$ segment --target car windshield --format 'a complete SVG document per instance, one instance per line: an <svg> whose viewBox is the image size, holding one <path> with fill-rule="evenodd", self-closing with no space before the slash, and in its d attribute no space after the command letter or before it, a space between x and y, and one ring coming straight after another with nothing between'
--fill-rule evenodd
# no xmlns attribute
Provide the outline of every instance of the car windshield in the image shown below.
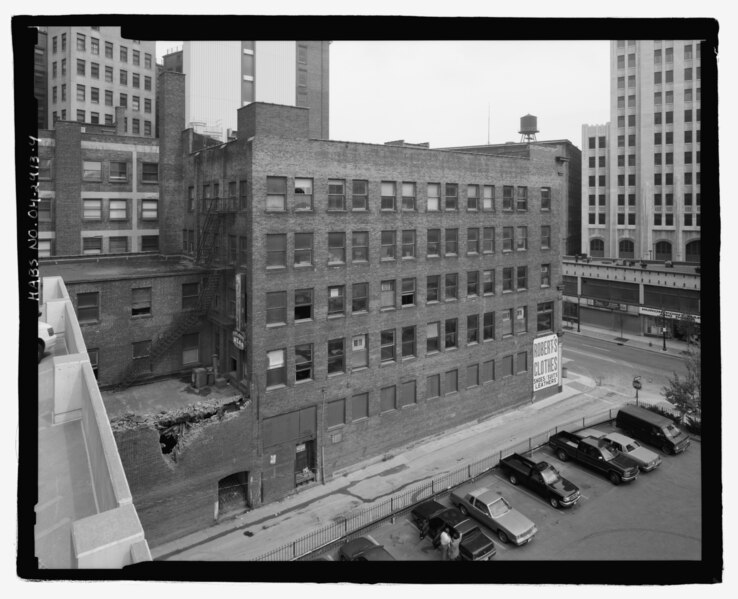
<svg viewBox="0 0 738 599"><path fill-rule="evenodd" d="M678 437L680 433L679 429L674 426L674 425L670 424L666 426L666 432L667 436L674 437Z"/></svg>
<svg viewBox="0 0 738 599"><path fill-rule="evenodd" d="M603 458L607 461L613 460L618 452L618 450L611 445L610 446L602 447L601 448Z"/></svg>
<svg viewBox="0 0 738 599"><path fill-rule="evenodd" d="M489 510L492 517L498 517L503 515L512 509L505 499L501 497L488 505Z"/></svg>
<svg viewBox="0 0 738 599"><path fill-rule="evenodd" d="M560 475L556 469L552 467L542 470L541 475L543 479L544 483L551 485L558 481L560 479Z"/></svg>
<svg viewBox="0 0 738 599"><path fill-rule="evenodd" d="M630 452L634 451L641 446L640 445L639 443L635 441L630 441L626 446L626 451Z"/></svg>

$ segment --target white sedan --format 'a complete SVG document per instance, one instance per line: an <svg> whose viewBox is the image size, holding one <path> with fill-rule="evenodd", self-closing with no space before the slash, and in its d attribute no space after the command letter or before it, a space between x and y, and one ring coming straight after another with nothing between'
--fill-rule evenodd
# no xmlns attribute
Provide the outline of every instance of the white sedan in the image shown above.
<svg viewBox="0 0 738 599"><path fill-rule="evenodd" d="M653 470L661 464L662 458L654 452L640 445L638 441L619 433L609 433L601 437L609 442L612 446L621 452L626 454L637 462L641 471L646 472Z"/></svg>
<svg viewBox="0 0 738 599"><path fill-rule="evenodd" d="M56 335L54 332L53 327L46 323L39 321L38 324L38 362L40 363L46 351L52 352L56 343Z"/></svg>

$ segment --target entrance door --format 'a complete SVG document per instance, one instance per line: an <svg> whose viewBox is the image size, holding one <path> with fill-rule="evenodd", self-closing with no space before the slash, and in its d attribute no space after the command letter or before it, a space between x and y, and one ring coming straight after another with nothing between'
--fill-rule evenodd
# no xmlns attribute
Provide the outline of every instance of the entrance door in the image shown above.
<svg viewBox="0 0 738 599"><path fill-rule="evenodd" d="M218 517L243 511L249 508L248 495L248 485L249 473L246 471L235 473L218 481Z"/></svg>
<svg viewBox="0 0 738 599"><path fill-rule="evenodd" d="M296 445L295 466L295 487L315 481L317 470L315 460L316 455L315 448L316 440L311 440Z"/></svg>

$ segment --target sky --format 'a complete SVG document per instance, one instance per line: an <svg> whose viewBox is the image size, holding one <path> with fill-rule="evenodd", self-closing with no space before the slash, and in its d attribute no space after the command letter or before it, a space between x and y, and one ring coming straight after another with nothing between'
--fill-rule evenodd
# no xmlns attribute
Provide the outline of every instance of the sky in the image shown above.
<svg viewBox="0 0 738 599"><path fill-rule="evenodd" d="M582 124L604 124L609 118L609 41L464 41L333 41L330 46L330 80L329 135L332 140L377 143L400 139L413 143L429 142L431 147L447 147L520 141L520 117L530 113L538 118L539 140L567 139L580 148ZM179 46L182 42L157 42L157 57Z"/></svg>

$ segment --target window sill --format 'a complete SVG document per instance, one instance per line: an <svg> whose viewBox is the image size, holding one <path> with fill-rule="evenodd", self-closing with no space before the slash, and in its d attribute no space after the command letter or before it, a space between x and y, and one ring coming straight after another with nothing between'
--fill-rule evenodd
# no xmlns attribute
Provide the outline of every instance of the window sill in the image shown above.
<svg viewBox="0 0 738 599"><path fill-rule="evenodd" d="M434 350L428 351L427 349L426 353L426 357L434 355L440 355L441 352L438 350Z"/></svg>
<svg viewBox="0 0 738 599"><path fill-rule="evenodd" d="M389 366L396 365L396 361L394 360L389 360L385 361L382 361L380 364L380 368Z"/></svg>
<svg viewBox="0 0 738 599"><path fill-rule="evenodd" d="M457 346L453 346L451 347L445 347L444 350L446 352L450 352L459 350Z"/></svg>
<svg viewBox="0 0 738 599"><path fill-rule="evenodd" d="M504 290L502 291L503 295L505 294L509 294L513 293L513 290Z"/></svg>
<svg viewBox="0 0 738 599"><path fill-rule="evenodd" d="M287 210L283 210L285 209L281 210L265 210L264 212L268 214L287 214ZM204 198L207 199L214 199L212 198Z"/></svg>
<svg viewBox="0 0 738 599"><path fill-rule="evenodd" d="M450 303L457 302L458 300L458 298L451 297L453 298L445 298L444 301L446 303Z"/></svg>
<svg viewBox="0 0 738 599"><path fill-rule="evenodd" d="M494 292L485 292L484 291L483 296L488 297L496 296Z"/></svg>
<svg viewBox="0 0 738 599"><path fill-rule="evenodd" d="M351 369L351 373L364 371L367 370L368 370L368 366L360 366L356 367L352 367Z"/></svg>
<svg viewBox="0 0 738 599"><path fill-rule="evenodd" d="M387 263L392 262L396 262L396 258L392 257L382 257L381 259L380 257L380 262L385 262Z"/></svg>
<svg viewBox="0 0 738 599"><path fill-rule="evenodd" d="M339 314L328 314L327 317L328 320L332 320L341 318L345 318L345 314L343 313Z"/></svg>
<svg viewBox="0 0 738 599"><path fill-rule="evenodd" d="M494 337L489 339L483 339L483 343L486 343L495 341Z"/></svg>
<svg viewBox="0 0 738 599"><path fill-rule="evenodd" d="M337 372L329 373L327 375L328 378L333 378L344 375L346 373L342 371L341 372Z"/></svg>
<svg viewBox="0 0 738 599"><path fill-rule="evenodd" d="M359 316L368 314L370 312L367 310L361 310L359 311L352 311L352 316Z"/></svg>
<svg viewBox="0 0 738 599"><path fill-rule="evenodd" d="M302 384L314 382L315 381L311 378L309 378L307 379L295 380L294 384L297 385L302 385Z"/></svg>
<svg viewBox="0 0 738 599"><path fill-rule="evenodd" d="M472 347L477 345L480 343L477 341L468 341L467 343L467 347L471 346Z"/></svg>
<svg viewBox="0 0 738 599"><path fill-rule="evenodd" d="M153 318L153 315L150 313L146 314L143 314L131 315L131 319L136 319L134 320Z"/></svg>
<svg viewBox="0 0 738 599"><path fill-rule="evenodd" d="M284 271L286 270L286 266L266 266L266 270L269 271Z"/></svg>
<svg viewBox="0 0 738 599"><path fill-rule="evenodd" d="M313 320L312 318L309 318L305 319L295 319L295 324L301 324L306 323L313 322Z"/></svg>
<svg viewBox="0 0 738 599"><path fill-rule="evenodd" d="M327 265L329 267L333 267L346 266L346 263L344 262L328 262Z"/></svg>
<svg viewBox="0 0 738 599"><path fill-rule="evenodd" d="M282 327L286 326L287 322L281 322L277 323L268 323L266 324L266 328L270 329Z"/></svg>
<svg viewBox="0 0 738 599"><path fill-rule="evenodd" d="M446 397L458 394L460 392L457 390L455 390L444 394L444 397Z"/></svg>
<svg viewBox="0 0 738 599"><path fill-rule="evenodd" d="M294 268L298 270L305 269L309 269L314 270L314 266L312 263L308 264L304 264L294 264Z"/></svg>
<svg viewBox="0 0 738 599"><path fill-rule="evenodd" d="M275 390L287 388L287 385L283 384L278 384L280 385L274 385L266 387L266 391L273 391Z"/></svg>
<svg viewBox="0 0 738 599"><path fill-rule="evenodd" d="M417 258L414 256L402 256L401 260L404 261L414 260Z"/></svg>
<svg viewBox="0 0 738 599"><path fill-rule="evenodd" d="M401 306L401 309L406 309L415 308L416 306L414 303L412 304L405 304Z"/></svg>

